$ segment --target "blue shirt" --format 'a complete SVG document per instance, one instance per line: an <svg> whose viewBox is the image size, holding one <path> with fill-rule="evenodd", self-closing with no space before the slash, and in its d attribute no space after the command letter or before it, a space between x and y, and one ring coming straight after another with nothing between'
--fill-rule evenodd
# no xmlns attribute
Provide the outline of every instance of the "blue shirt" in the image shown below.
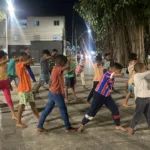
<svg viewBox="0 0 150 150"><path fill-rule="evenodd" d="M99 83L96 88L95 91L100 94L106 97L110 96L111 94L111 90L114 83L114 79L113 74L115 74L109 71L107 71L103 76L99 82Z"/></svg>
<svg viewBox="0 0 150 150"><path fill-rule="evenodd" d="M12 75L12 76L16 75L15 66L15 60L12 58L11 58L8 64L8 75Z"/></svg>

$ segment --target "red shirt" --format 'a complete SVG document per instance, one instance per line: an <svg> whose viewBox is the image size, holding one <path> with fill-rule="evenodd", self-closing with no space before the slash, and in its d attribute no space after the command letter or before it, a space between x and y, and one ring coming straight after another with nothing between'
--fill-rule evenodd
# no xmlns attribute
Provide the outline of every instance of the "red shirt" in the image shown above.
<svg viewBox="0 0 150 150"><path fill-rule="evenodd" d="M50 90L49 88L50 92L57 94L64 94L64 81L63 76L62 67L58 66L55 66L52 71L51 75L51 79Z"/></svg>

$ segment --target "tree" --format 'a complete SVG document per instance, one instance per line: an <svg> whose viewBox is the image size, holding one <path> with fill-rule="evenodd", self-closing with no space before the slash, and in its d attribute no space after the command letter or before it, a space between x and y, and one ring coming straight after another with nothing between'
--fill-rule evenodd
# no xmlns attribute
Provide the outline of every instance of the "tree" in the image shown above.
<svg viewBox="0 0 150 150"><path fill-rule="evenodd" d="M135 52L139 55L140 61L144 61L145 55L145 51L144 36L145 26L147 26L149 22L150 14L150 1L148 0L81 0L75 5L75 9L79 14L79 15L87 21L91 26L96 33L99 41L102 44L105 51L111 51L115 60L125 65L129 64L128 63L128 56L130 52Z"/></svg>
<svg viewBox="0 0 150 150"><path fill-rule="evenodd" d="M6 18L6 13L4 11L0 11L0 21L1 21Z"/></svg>

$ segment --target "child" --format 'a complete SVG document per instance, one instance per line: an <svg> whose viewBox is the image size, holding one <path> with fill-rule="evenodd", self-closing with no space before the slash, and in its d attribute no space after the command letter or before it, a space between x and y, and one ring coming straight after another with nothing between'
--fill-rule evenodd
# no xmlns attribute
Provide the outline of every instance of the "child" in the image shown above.
<svg viewBox="0 0 150 150"><path fill-rule="evenodd" d="M18 83L18 80L16 74L15 66L17 59L18 61L17 54L16 53L12 53L11 56L11 58L8 64L8 74L10 83L10 85L12 81L14 81L17 88Z"/></svg>
<svg viewBox="0 0 150 150"><path fill-rule="evenodd" d="M104 71L102 72L106 73L109 69L110 71L110 66L111 54L110 53L106 53L104 56L104 63L103 67Z"/></svg>
<svg viewBox="0 0 150 150"><path fill-rule="evenodd" d="M148 76L150 76L150 71L146 71L146 68L144 64L142 63L137 63L134 67L136 74L134 76L134 80L135 92L136 102L135 102L136 104L135 113L133 117L130 125L130 129L128 129L128 133L132 135L132 133L133 135L135 130L134 130L136 126L139 122L142 115L143 114L144 114L148 124L149 129L150 127L150 89L147 87L149 87L147 81L144 79Z"/></svg>
<svg viewBox="0 0 150 150"><path fill-rule="evenodd" d="M9 84L7 71L8 69L7 63L9 62L9 58L8 60L6 56L8 55L3 51L1 49L0 54L0 90L4 91L3 92L8 105L11 112L12 118L13 120L17 120L17 118L14 111L13 103L11 97Z"/></svg>
<svg viewBox="0 0 150 150"><path fill-rule="evenodd" d="M35 89L35 93L38 93L38 91L42 85L43 86L46 82L46 84L49 84L50 78L49 69L48 71L49 65L49 59L53 56L50 56L50 54L49 50L45 50L47 49L43 50L42 55L42 57L40 61L41 66L40 81L36 87Z"/></svg>
<svg viewBox="0 0 150 150"><path fill-rule="evenodd" d="M51 81L49 95L49 99L45 109L44 110L41 116L37 127L37 131L40 132L44 132L46 131L43 127L44 122L46 118L51 112L55 105L56 104L58 106L63 120L66 128L66 132L77 131L76 129L71 127L68 116L68 114L64 99L64 92L65 94L64 88L63 71L68 69L70 65L70 64L69 60L66 66L65 65L67 61L67 58L65 56L61 55L57 55L55 59L55 65L52 71L51 76Z"/></svg>
<svg viewBox="0 0 150 150"><path fill-rule="evenodd" d="M100 80L103 75L103 67L102 60L101 56L97 56L96 59L96 63L94 65L94 76L93 83L93 87L88 97L87 102L88 104L93 96L93 93Z"/></svg>
<svg viewBox="0 0 150 150"><path fill-rule="evenodd" d="M137 59L137 54L135 53L130 53L129 56L129 60L133 60L131 59L137 60L138 58ZM128 81L126 84L126 91L128 94ZM128 68L127 67L126 74L129 74ZM130 62L129 63L130 65Z"/></svg>
<svg viewBox="0 0 150 150"><path fill-rule="evenodd" d="M105 104L107 108L111 111L116 127L117 130L121 130L125 131L125 129L124 128L120 126L120 116L119 112L118 107L113 99L112 99L111 95L111 91L113 84L115 75L116 76L120 76L124 75L120 73L123 67L119 64L118 63L114 63L114 64L111 71L107 71L100 80L100 81L96 88L94 92L94 97L92 102L91 107L87 114L85 116L82 121L82 124L78 130L78 132L82 132L84 130L84 126L90 121L92 120L94 116L95 116L102 106L104 104Z"/></svg>
<svg viewBox="0 0 150 150"><path fill-rule="evenodd" d="M30 77L27 71L26 66L27 65L31 63L31 61L32 60L28 59L28 55L25 53L21 53L19 57L19 61L16 65L16 69L17 75L19 79L18 90L19 100L21 101L19 101L18 118L17 125L15 126L23 128L27 127L26 126L21 120L23 111L28 101L34 114L37 120L39 120L39 115L35 104L34 97L32 91L31 82Z"/></svg>
<svg viewBox="0 0 150 150"><path fill-rule="evenodd" d="M49 61L49 71L51 75L52 70L55 65L55 60L54 62L56 55L57 57L58 50L57 49L53 49L52 52L52 57Z"/></svg>
<svg viewBox="0 0 150 150"><path fill-rule="evenodd" d="M124 102L123 106L125 107L129 107L128 102L129 99L132 93L133 95L134 91L134 86L133 88L134 76L135 73L134 68L135 63L136 65L137 59L138 58L133 57L131 58L130 59L130 63L128 69L129 73L128 88L128 93Z"/></svg>
<svg viewBox="0 0 150 150"><path fill-rule="evenodd" d="M75 67L76 69L75 63L71 62L71 58L69 55L67 58L70 63L70 66L68 70L67 69L67 74L65 76L65 95L66 101L64 102L69 103L68 98L68 88L71 88L73 93L74 100L77 101L77 99L75 89L76 78L75 71Z"/></svg>

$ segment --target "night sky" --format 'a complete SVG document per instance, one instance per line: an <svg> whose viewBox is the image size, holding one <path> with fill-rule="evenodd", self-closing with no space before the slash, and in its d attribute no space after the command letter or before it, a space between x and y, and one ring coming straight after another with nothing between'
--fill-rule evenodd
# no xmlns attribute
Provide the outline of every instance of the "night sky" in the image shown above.
<svg viewBox="0 0 150 150"><path fill-rule="evenodd" d="M62 15L66 17L66 28L67 40L71 41L72 31L72 20L73 8L74 4L79 0L11 0L14 1L15 11L16 16L19 17L24 18L30 16L45 16ZM85 24L83 20L79 17L79 16L75 11L75 18L74 16L75 24L74 22L75 27L77 30L77 35L79 35L85 30L86 30ZM0 0L1 2L6 0Z"/></svg>

